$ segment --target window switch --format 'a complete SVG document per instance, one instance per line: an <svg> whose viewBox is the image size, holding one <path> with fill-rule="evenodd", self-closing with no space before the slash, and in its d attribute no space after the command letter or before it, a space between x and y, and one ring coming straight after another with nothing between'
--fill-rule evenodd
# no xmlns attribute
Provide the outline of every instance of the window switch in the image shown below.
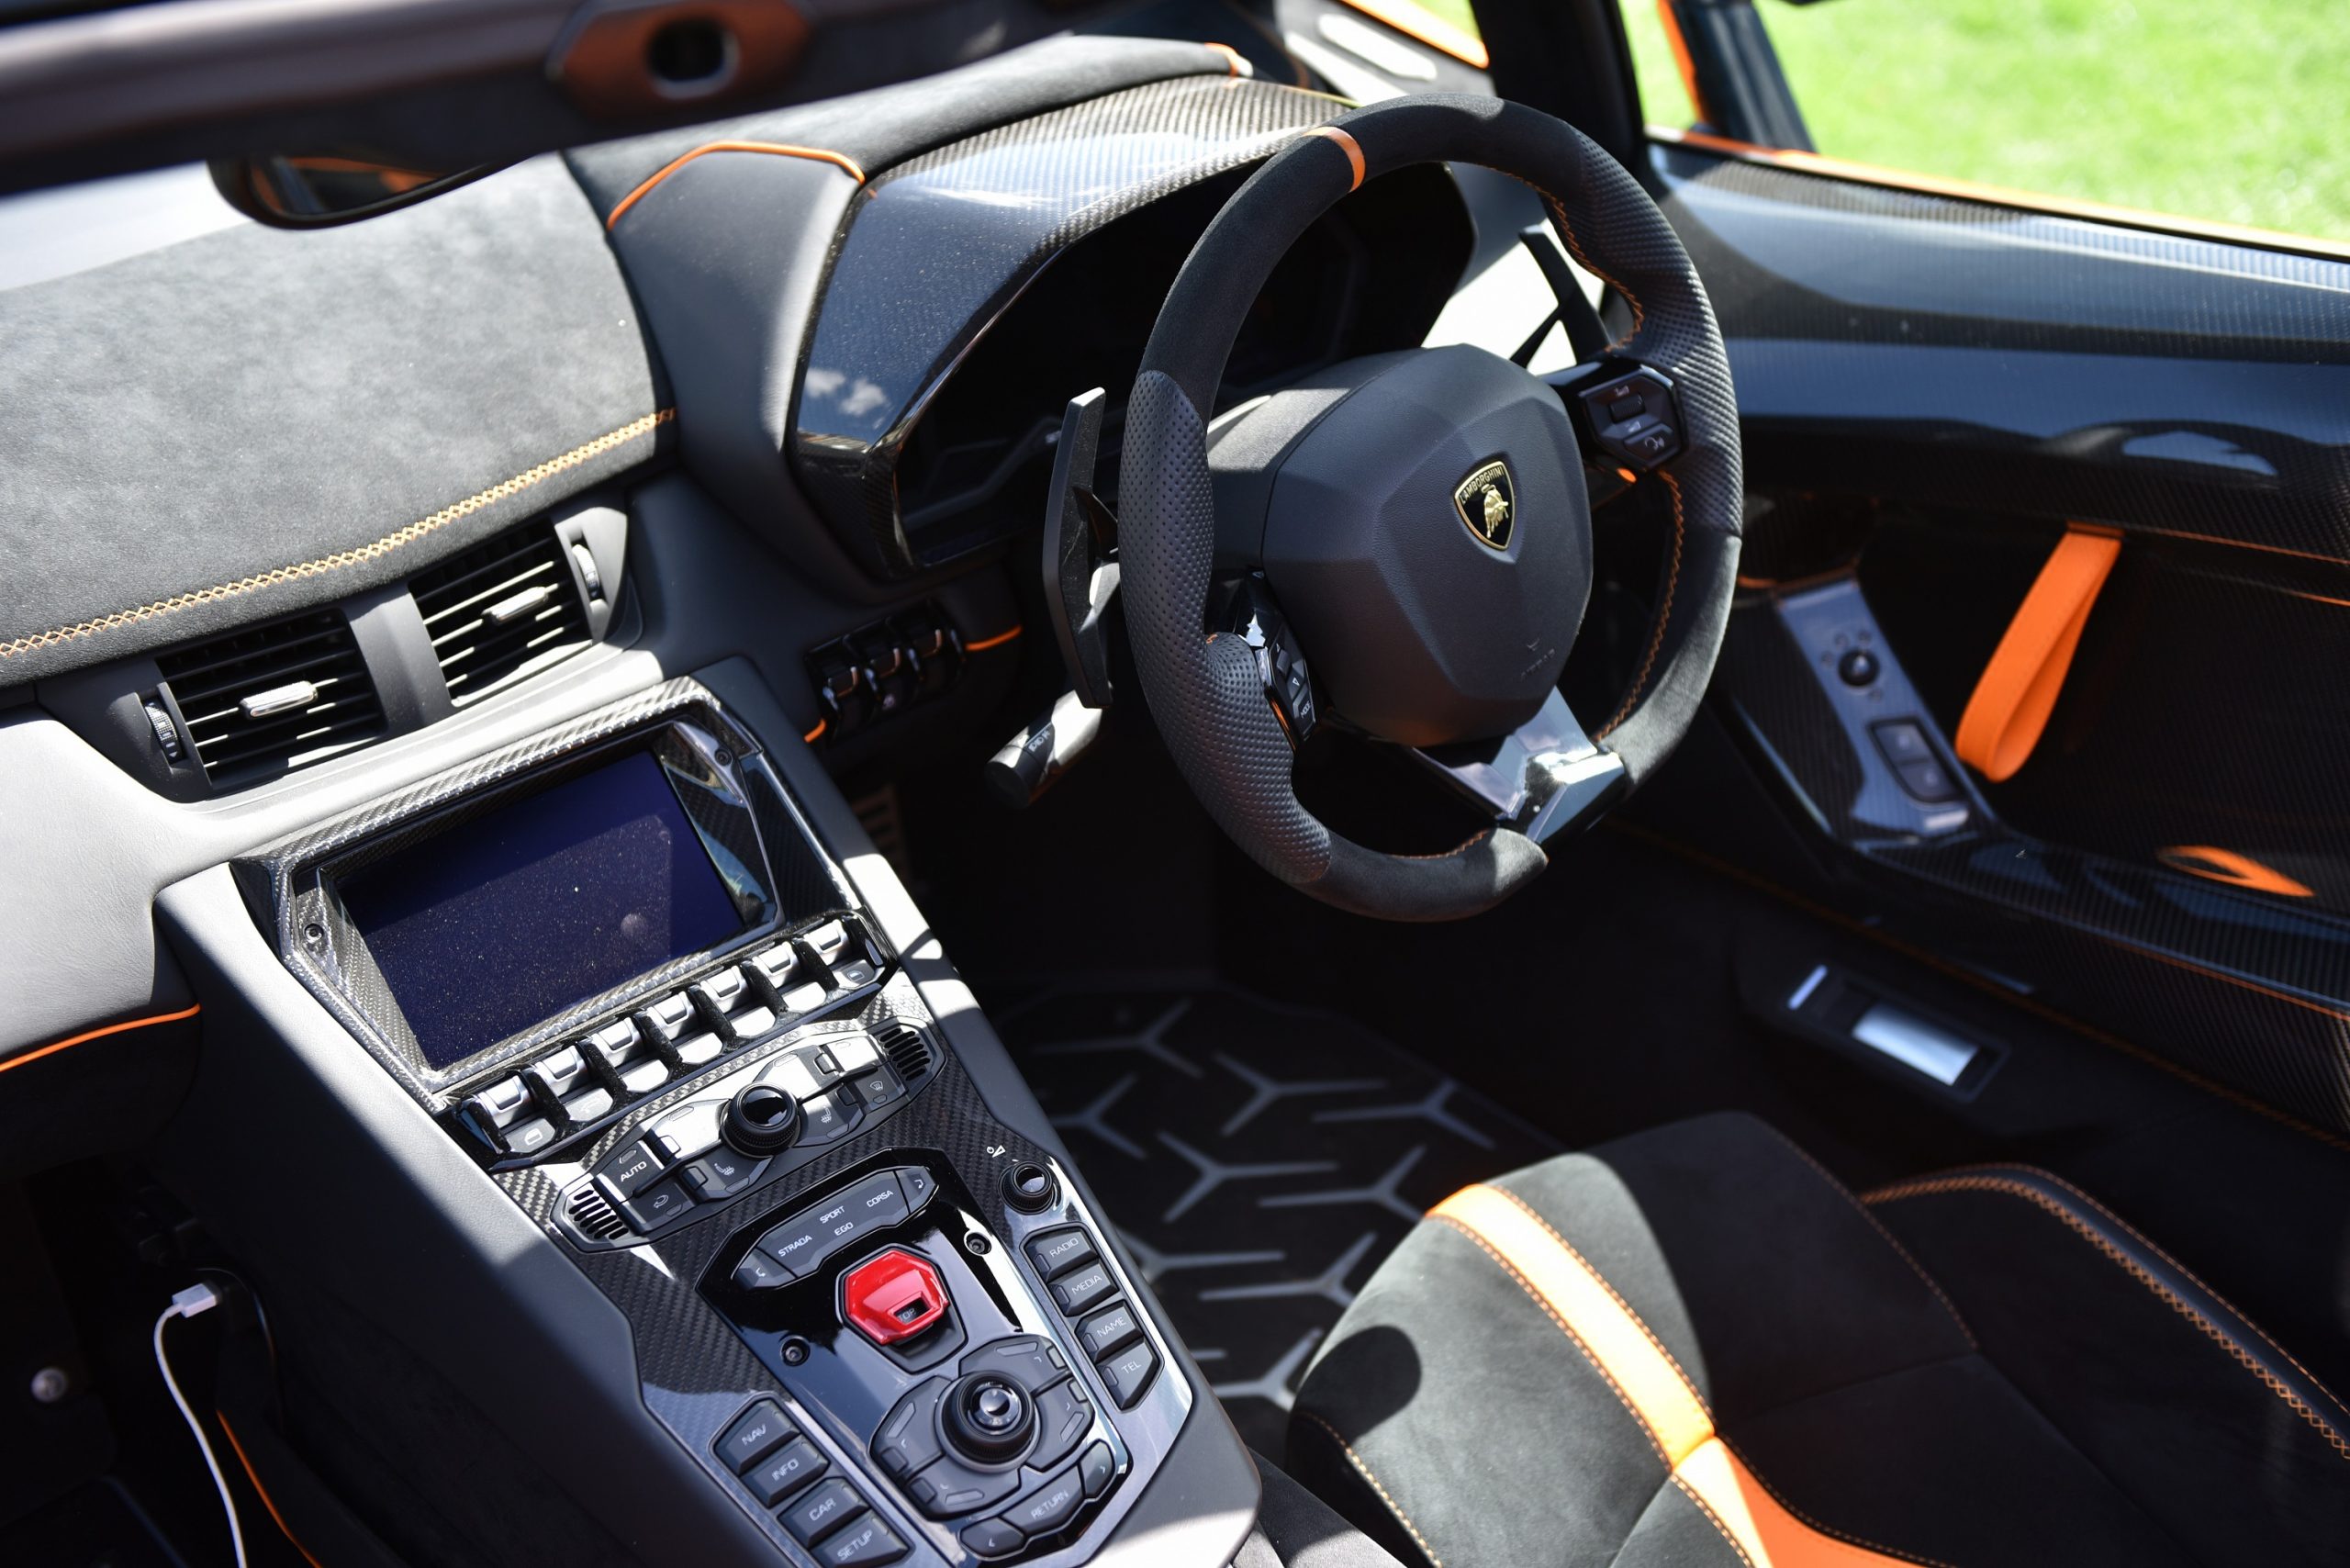
<svg viewBox="0 0 2350 1568"><path fill-rule="evenodd" d="M1903 789L1921 802L1930 803L1949 801L1959 798L1960 791L1954 779L1938 760L1929 759L1902 764L1896 769Z"/></svg>
<svg viewBox="0 0 2350 1568"><path fill-rule="evenodd" d="M1877 722L1871 727L1876 744L1887 761L1897 768L1912 762L1934 760L1932 749L1921 724L1912 720L1890 720Z"/></svg>

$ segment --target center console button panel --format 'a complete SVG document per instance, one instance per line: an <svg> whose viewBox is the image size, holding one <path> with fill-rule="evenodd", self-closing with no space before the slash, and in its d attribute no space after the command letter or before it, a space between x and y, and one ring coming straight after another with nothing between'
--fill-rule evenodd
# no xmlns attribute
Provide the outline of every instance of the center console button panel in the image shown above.
<svg viewBox="0 0 2350 1568"><path fill-rule="evenodd" d="M448 1119L484 1161L494 1165L540 1156L603 1125L617 1114L736 1052L748 1050L870 992L881 981L880 952L855 916L835 916L800 935L775 939L746 954L741 953L668 991L637 1001L624 1015L596 1022L573 1037L555 1042L519 1070L509 1067L484 1087L458 1094ZM818 1109L815 1143L832 1142L856 1130L866 1112L890 1103L903 1092L868 1038L851 1066L827 1056L812 1085L795 1080L789 1089L803 1105L850 1074L878 1070L879 1079L856 1082ZM677 1154L693 1159L709 1145Z"/></svg>
<svg viewBox="0 0 2350 1568"><path fill-rule="evenodd" d="M826 1202L803 1209L762 1232L755 1248L782 1270L785 1278L772 1282L778 1285L811 1274L836 1254L867 1234L902 1222L920 1205L908 1200L898 1170L888 1170L867 1176ZM924 1203L934 1187L926 1182L923 1185Z"/></svg>
<svg viewBox="0 0 2350 1568"><path fill-rule="evenodd" d="M557 1221L575 1243L591 1249L629 1244L682 1221L699 1207L732 1200L798 1166L906 1102L909 1091L883 1059L878 1043L861 1028L819 1024L770 1049L755 1063L712 1081L688 1101L651 1114L636 1137L627 1138L565 1189ZM920 1167L907 1167L912 1191L891 1184L878 1207L862 1211L870 1220L838 1236L812 1233L790 1249L783 1233L769 1252L780 1273L746 1267L742 1282L755 1288L799 1277L793 1256L826 1257L868 1230L899 1221L930 1200L935 1181ZM540 1132L517 1122L502 1135L510 1146L520 1137L546 1148L562 1135L550 1123ZM887 1075L890 1092L872 1102L856 1079L843 1079L844 1062L857 1064L861 1079ZM926 1045L899 1055L911 1070L926 1074L934 1069ZM654 1050L654 1030L644 1026L641 1048ZM895 1035L912 1031L902 1021L886 1025ZM798 1213L778 1231L815 1216ZM582 1051L583 1060L600 1059L599 1048Z"/></svg>

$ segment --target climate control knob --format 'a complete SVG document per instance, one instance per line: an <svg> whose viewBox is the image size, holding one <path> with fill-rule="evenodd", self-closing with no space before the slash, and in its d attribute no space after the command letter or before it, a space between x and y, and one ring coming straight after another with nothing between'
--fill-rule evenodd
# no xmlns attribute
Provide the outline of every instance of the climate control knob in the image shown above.
<svg viewBox="0 0 2350 1568"><path fill-rule="evenodd" d="M755 1083L742 1090L728 1103L722 1123L722 1133L728 1145L747 1155L768 1156L789 1148L798 1138L803 1120L800 1103L790 1093L769 1084Z"/></svg>

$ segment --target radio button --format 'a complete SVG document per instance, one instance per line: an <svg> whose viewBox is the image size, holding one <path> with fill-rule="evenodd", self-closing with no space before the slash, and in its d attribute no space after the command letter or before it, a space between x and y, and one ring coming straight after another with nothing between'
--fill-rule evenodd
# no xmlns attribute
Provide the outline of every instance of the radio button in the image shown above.
<svg viewBox="0 0 2350 1568"><path fill-rule="evenodd" d="M1048 1232L1032 1238L1025 1244L1028 1255L1041 1275L1048 1282L1082 1264L1094 1261L1097 1254L1090 1238L1082 1229L1072 1226Z"/></svg>

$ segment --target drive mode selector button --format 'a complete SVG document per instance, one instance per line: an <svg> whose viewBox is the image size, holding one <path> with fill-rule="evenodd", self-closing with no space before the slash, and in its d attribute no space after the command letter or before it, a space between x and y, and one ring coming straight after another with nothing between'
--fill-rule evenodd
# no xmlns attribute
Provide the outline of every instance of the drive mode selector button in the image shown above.
<svg viewBox="0 0 2350 1568"><path fill-rule="evenodd" d="M791 1094L769 1084L755 1083L739 1092L727 1104L722 1123L722 1135L732 1148L753 1156L770 1155L789 1148L800 1135L801 1117L800 1104Z"/></svg>
<svg viewBox="0 0 2350 1568"><path fill-rule="evenodd" d="M991 1372L967 1374L950 1390L944 1406L945 1430L950 1443L965 1456L983 1463L1001 1462L1019 1453L1027 1444L1035 1424L1034 1404L1026 1391L1009 1379Z"/></svg>

